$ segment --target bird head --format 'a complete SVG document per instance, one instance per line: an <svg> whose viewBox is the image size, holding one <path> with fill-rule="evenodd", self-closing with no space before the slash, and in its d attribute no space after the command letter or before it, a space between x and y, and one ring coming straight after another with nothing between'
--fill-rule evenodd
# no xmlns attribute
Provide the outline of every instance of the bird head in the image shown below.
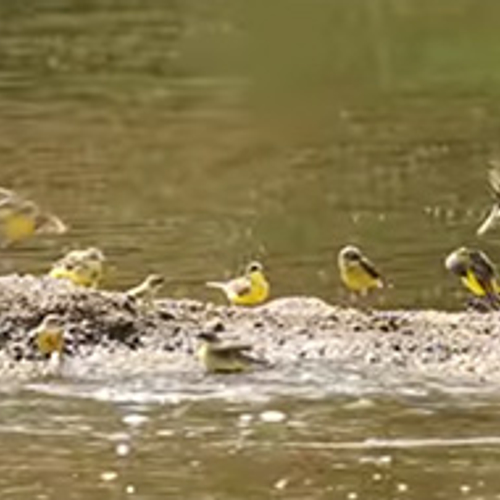
<svg viewBox="0 0 500 500"><path fill-rule="evenodd" d="M215 343L219 343L220 339L215 333L211 332L203 332L197 335L197 339L204 342L213 344Z"/></svg>
<svg viewBox="0 0 500 500"><path fill-rule="evenodd" d="M256 261L253 261L249 263L246 268L246 274L248 275L257 272L262 272L263 270L263 266L260 262Z"/></svg>
<svg viewBox="0 0 500 500"><path fill-rule="evenodd" d="M57 314L50 313L44 317L38 328L39 329L50 330L63 329L64 325L63 319Z"/></svg>
<svg viewBox="0 0 500 500"><path fill-rule="evenodd" d="M158 288L162 286L165 282L165 278L162 276L158 274L150 274L146 279L146 284L150 287L154 288Z"/></svg>
<svg viewBox="0 0 500 500"><path fill-rule="evenodd" d="M339 253L339 261L348 262L357 262L361 260L362 254L361 250L357 246L349 245L342 248Z"/></svg>
<svg viewBox="0 0 500 500"><path fill-rule="evenodd" d="M85 259L86 260L98 262L105 262L106 259L104 253L99 249L95 247L90 247L84 251Z"/></svg>
<svg viewBox="0 0 500 500"><path fill-rule="evenodd" d="M448 255L445 260L445 266L447 270L457 275L462 276L467 273L467 268L470 262L470 254L471 250L465 247L461 247Z"/></svg>

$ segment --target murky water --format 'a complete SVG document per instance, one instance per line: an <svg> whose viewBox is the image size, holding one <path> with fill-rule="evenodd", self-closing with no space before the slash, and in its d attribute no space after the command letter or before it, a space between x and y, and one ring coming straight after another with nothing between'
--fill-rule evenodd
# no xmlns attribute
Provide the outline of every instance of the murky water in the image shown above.
<svg viewBox="0 0 500 500"><path fill-rule="evenodd" d="M443 255L461 243L480 245L499 261L498 234L478 243L473 234L490 201L485 182L487 161L498 157L498 20L500 6L491 1L363 0L357 2L285 0L254 2L240 0L92 1L0 2L0 184L28 193L67 220L73 230L61 239L42 238L2 254L2 272L42 272L69 247L99 244L111 260L106 287L125 289L153 270L168 276L167 295L217 300L203 285L205 280L227 275L255 256L266 262L275 296L309 294L331 301L344 300L334 264L337 250L348 241L361 245L395 285L374 301L380 307L460 308L462 295L442 267ZM325 392L321 367L291 376L293 383L241 378L208 380L161 373L96 378L87 364L61 381L36 381L10 389L0 397L0 491L2 498L278 498L499 498L497 395L470 396L476 389L379 382L346 367L327 367L329 384Z"/></svg>

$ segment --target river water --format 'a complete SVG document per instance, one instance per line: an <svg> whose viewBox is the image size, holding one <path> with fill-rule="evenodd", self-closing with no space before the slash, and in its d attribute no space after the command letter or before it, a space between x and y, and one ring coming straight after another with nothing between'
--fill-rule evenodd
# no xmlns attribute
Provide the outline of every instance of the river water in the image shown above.
<svg viewBox="0 0 500 500"><path fill-rule="evenodd" d="M202 283L232 274L253 257L264 261L276 295L315 295L333 303L346 300L335 270L336 252L346 242L361 245L387 276L393 286L372 300L374 307L460 309L464 295L442 266L444 256L460 244L477 245L499 259L499 232L479 241L474 232L491 203L486 183L487 163L498 159L499 118L498 23L500 5L490 1L372 0L270 0L266 2L237 0L46 0L0 2L0 184L23 191L62 217L72 230L62 238L41 238L2 252L2 272L42 273L67 249L98 244L110 259L104 288L127 289L153 270L167 276L166 296L218 300ZM388 383L350 367L311 367L299 373L223 379L157 372L103 372L84 360L62 380L35 380L3 389L0 398L0 496L7 499L118 498L260 499L265 498L404 499L500 499L498 412L498 394L477 388L399 380Z"/></svg>

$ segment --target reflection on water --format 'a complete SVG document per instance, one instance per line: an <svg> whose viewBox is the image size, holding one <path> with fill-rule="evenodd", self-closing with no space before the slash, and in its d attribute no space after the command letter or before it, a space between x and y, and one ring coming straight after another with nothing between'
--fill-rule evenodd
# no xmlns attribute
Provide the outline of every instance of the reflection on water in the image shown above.
<svg viewBox="0 0 500 500"><path fill-rule="evenodd" d="M167 294L213 300L202 282L228 274L255 256L266 262L276 295L312 294L334 302L343 297L334 264L336 251L348 241L362 246L395 285L375 301L379 307L460 307L456 283L443 271L442 258L459 243L478 244L473 233L489 202L485 181L486 161L498 156L498 4L463 0L453 2L364 0L358 2L278 0L265 2L173 0L1 2L0 4L0 183L28 193L68 221L73 230L62 238L38 240L2 253L2 272L42 272L69 247L99 244L111 260L106 286L124 288L138 282L151 271L168 275ZM342 366L324 390L324 372L317 366L306 381L291 373L286 388L267 379L203 380L137 373L120 382L120 373L104 378L74 372L65 382L35 382L0 397L0 491L3 499L79 498L342 498L495 498L499 490L495 396L469 401L474 389L453 388L417 389L406 383L383 385ZM283 422L263 422L262 411L277 410L286 416ZM495 258L497 235L479 244Z"/></svg>

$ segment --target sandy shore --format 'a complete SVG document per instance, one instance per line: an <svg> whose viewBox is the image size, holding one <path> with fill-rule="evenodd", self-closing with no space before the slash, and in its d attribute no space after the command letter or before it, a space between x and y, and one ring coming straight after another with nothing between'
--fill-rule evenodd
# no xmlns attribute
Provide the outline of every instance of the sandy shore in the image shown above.
<svg viewBox="0 0 500 500"><path fill-rule="evenodd" d="M159 300L155 311L144 313L139 305L122 293L89 290L47 277L19 276L0 277L0 352L3 363L13 367L17 362L36 361L41 358L28 334L48 312L57 313L65 318L67 326L67 354L71 357L87 357L96 349L149 352L153 358L159 352L168 353L180 363L192 363L197 334L203 331L216 331L223 337L245 341L254 344L256 355L264 357L276 366L300 363L316 359L354 363L362 366L428 377L463 379L477 381L500 381L500 313L451 313L431 311L362 311L332 306L316 298L304 297L280 298L253 309L218 306L187 300Z"/></svg>

